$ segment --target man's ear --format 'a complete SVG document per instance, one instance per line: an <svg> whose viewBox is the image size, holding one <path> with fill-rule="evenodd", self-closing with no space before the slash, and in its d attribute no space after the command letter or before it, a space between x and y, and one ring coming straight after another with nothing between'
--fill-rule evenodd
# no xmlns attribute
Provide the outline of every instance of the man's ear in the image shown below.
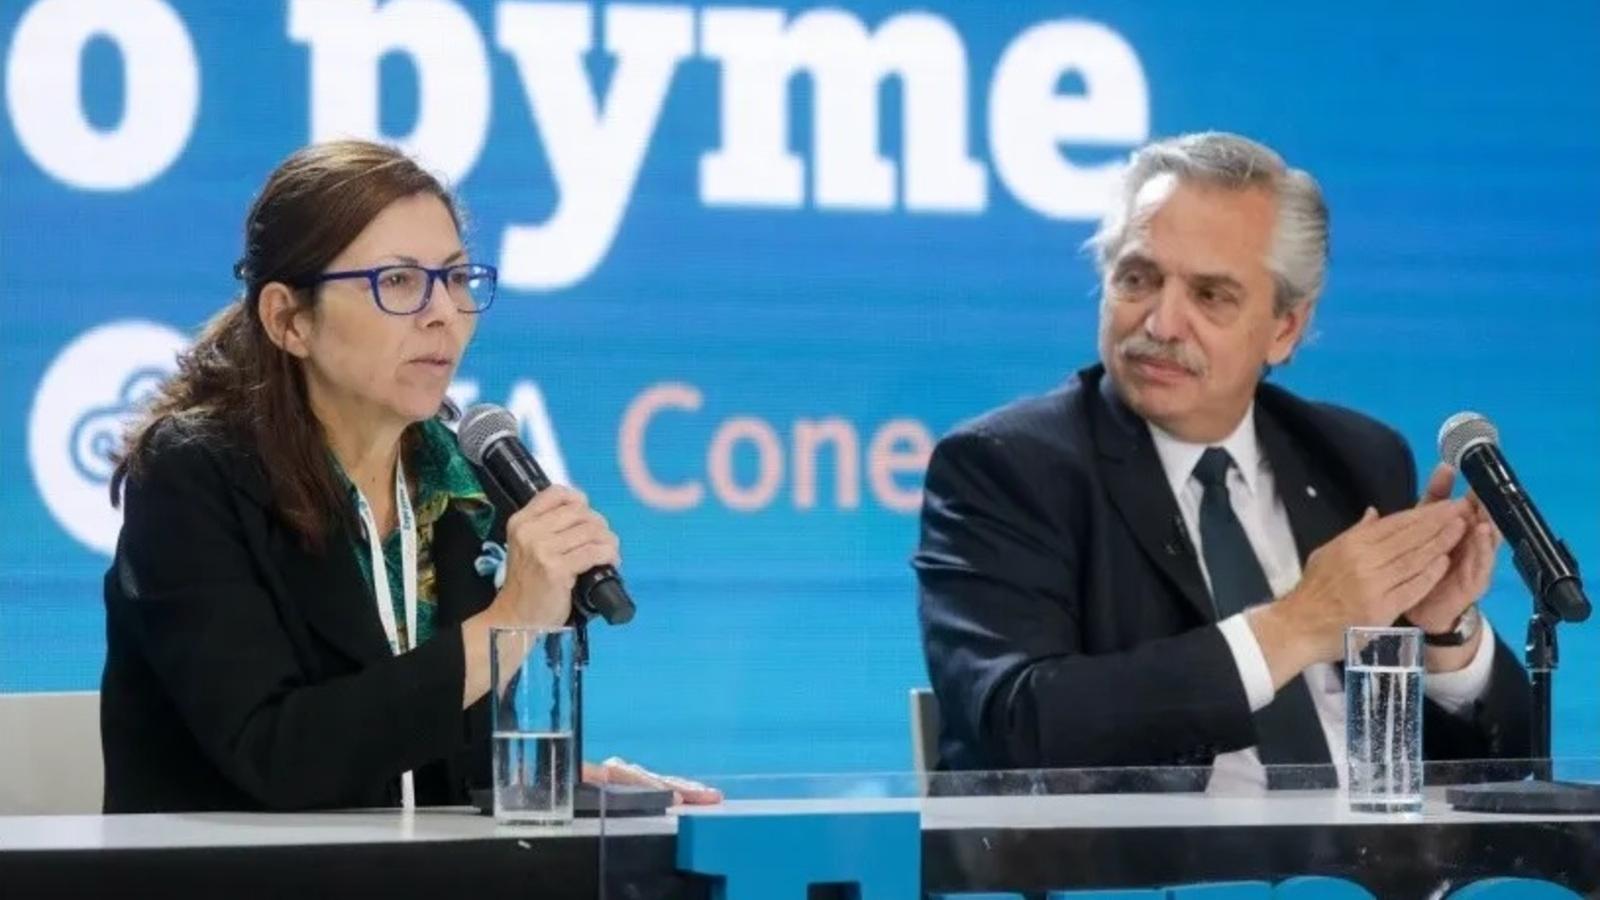
<svg viewBox="0 0 1600 900"><path fill-rule="evenodd" d="M1299 302L1287 310L1275 316L1273 337L1267 358L1268 365L1277 366L1287 362L1304 339L1314 312L1316 302L1313 298Z"/></svg>

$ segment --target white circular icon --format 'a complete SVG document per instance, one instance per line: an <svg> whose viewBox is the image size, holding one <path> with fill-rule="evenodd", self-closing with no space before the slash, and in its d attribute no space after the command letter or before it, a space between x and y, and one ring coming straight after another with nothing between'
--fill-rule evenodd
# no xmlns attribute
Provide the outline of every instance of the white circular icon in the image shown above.
<svg viewBox="0 0 1600 900"><path fill-rule="evenodd" d="M109 501L109 485L114 466L113 456L133 415L150 399L159 383L176 370L176 356L188 347L188 337L170 327L145 321L123 320L95 327L69 343L46 370L35 396L28 423L28 455L37 488L48 510L65 531L85 546L110 556L114 551L122 515Z"/></svg>

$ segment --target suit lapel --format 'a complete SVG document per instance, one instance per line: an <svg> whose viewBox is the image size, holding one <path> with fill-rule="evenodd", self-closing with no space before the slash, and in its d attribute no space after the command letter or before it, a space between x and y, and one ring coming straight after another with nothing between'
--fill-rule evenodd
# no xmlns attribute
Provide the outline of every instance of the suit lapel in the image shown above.
<svg viewBox="0 0 1600 900"><path fill-rule="evenodd" d="M1339 534L1348 523L1348 511L1341 509L1340 499L1344 493L1330 479L1314 477L1304 455L1277 417L1263 404L1258 404L1256 422L1258 440L1271 466L1277 491L1286 511L1302 566L1312 552Z"/></svg>
<svg viewBox="0 0 1600 900"><path fill-rule="evenodd" d="M376 662L390 656L390 649L375 608L375 599L359 568L360 563L352 550L348 531L342 526L330 530L323 553L311 553L300 547L295 536L286 530L279 530L276 551L278 572L282 574L290 599L302 612L311 628L327 641L353 660L362 663Z"/></svg>
<svg viewBox="0 0 1600 900"><path fill-rule="evenodd" d="M286 590L316 632L356 662L374 662L388 657L391 653L374 606L375 600L362 574L347 532L341 528L330 533L325 554L317 555L304 551L287 531L280 534L275 551L278 572L283 574ZM447 510L434 525L431 550L435 574L436 626L456 625L486 607L496 594L491 578L478 575L474 563L482 548L467 516L452 508Z"/></svg>
<svg viewBox="0 0 1600 900"><path fill-rule="evenodd" d="M315 553L302 548L298 537L275 516L270 485L258 464L252 461L237 472L233 487L261 509L267 523L264 545L266 569L280 578L287 603L301 612L310 628L345 656L358 663L372 663L388 658L391 652L375 607L375 600L353 548L349 527L342 524L330 529L323 552ZM478 575L474 564L482 548L468 516L451 506L436 521L430 549L435 571L436 623L441 626L456 625L488 606L495 594L492 579ZM503 545L505 517L497 516L489 537ZM482 473L476 473L483 484L490 484Z"/></svg>
<svg viewBox="0 0 1600 900"><path fill-rule="evenodd" d="M431 549L435 575L436 626L458 624L489 605L496 593L492 578L481 575L476 571L475 562L482 551L481 543L467 516L452 506L446 510L434 524Z"/></svg>
<svg viewBox="0 0 1600 900"><path fill-rule="evenodd" d="M1100 470L1109 498L1147 556L1176 587L1202 621L1216 622L1216 613L1176 501L1157 457L1147 426L1116 394L1108 378L1092 369L1082 374L1085 381L1098 378L1099 403L1090 402L1096 413L1091 427L1101 463Z"/></svg>
<svg viewBox="0 0 1600 900"><path fill-rule="evenodd" d="M302 615L310 628L341 653L360 664L388 658L390 650L375 608L375 600L361 573L348 530L342 523L330 529L321 553L304 549L297 534L276 515L271 487L257 459L241 459L233 483L236 492L260 508L265 526L261 551L268 576L280 585L284 596L279 600Z"/></svg>

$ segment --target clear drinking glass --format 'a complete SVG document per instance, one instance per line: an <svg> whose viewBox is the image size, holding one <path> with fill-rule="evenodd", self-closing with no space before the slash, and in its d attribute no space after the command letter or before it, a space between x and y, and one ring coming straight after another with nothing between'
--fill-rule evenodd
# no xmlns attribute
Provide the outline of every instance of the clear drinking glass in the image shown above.
<svg viewBox="0 0 1600 900"><path fill-rule="evenodd" d="M1423 641L1419 628L1376 628L1352 627L1346 632L1345 685L1347 708L1348 790L1351 810L1366 812L1414 812L1422 809L1423 767L1422 763Z"/></svg>
<svg viewBox="0 0 1600 900"><path fill-rule="evenodd" d="M572 821L575 777L574 742L574 640L571 628L495 627L490 632L491 658L494 814L499 822L558 826Z"/></svg>

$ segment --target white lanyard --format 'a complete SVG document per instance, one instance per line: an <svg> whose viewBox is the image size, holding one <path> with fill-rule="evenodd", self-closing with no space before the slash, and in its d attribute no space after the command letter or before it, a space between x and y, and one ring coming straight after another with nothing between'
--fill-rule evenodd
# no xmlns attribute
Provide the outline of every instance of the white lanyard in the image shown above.
<svg viewBox="0 0 1600 900"><path fill-rule="evenodd" d="M372 581L379 616L392 653L397 655L417 645L418 539L414 515L401 462L396 460L395 500L401 538L402 588L406 625L406 647L400 643L381 536L369 504L360 489L356 489L358 512L368 539L372 568ZM415 809L414 779L411 770L402 774L402 802L405 809Z"/></svg>

